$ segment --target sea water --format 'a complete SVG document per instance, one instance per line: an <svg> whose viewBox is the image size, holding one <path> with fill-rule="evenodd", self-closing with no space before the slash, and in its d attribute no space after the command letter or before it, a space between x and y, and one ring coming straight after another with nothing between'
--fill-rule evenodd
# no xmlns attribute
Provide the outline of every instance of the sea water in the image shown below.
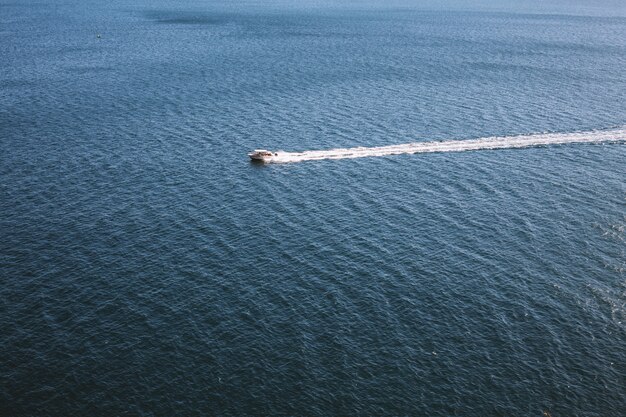
<svg viewBox="0 0 626 417"><path fill-rule="evenodd" d="M446 2L328 2L78 1L1 2L0 9L0 409L1 415L415 415L620 416L626 407L626 146L618 141L626 124L626 16L622 2ZM432 149L453 142L457 152L375 152L367 158L319 159L284 164L252 165L245 154L257 148L296 153L409 145ZM526 137L593 137L600 131L606 141L464 151L470 142L496 137L512 142Z"/></svg>

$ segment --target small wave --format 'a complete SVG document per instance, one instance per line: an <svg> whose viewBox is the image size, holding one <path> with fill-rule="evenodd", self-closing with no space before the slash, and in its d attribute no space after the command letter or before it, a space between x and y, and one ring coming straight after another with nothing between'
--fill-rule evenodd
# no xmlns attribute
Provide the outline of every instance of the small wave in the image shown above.
<svg viewBox="0 0 626 417"><path fill-rule="evenodd" d="M612 129L567 133L548 133L502 137L491 137L463 140L429 141L377 147L340 148L328 150L315 150L300 152L287 152L279 151L271 162L277 163L285 163L329 159L343 159L408 154L439 152L457 152L478 150L526 148L531 147L578 143L601 143L626 142L626 127Z"/></svg>

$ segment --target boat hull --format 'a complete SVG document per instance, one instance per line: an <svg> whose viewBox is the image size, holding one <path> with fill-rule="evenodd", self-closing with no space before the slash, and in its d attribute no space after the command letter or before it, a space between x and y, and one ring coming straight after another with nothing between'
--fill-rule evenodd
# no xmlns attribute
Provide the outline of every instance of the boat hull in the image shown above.
<svg viewBox="0 0 626 417"><path fill-rule="evenodd" d="M248 154L248 155L253 162L261 162L266 163L271 162L274 157L277 154L264 150L258 150L256 151Z"/></svg>
<svg viewBox="0 0 626 417"><path fill-rule="evenodd" d="M251 161L256 162L270 162L273 158L271 157L263 156L249 155Z"/></svg>

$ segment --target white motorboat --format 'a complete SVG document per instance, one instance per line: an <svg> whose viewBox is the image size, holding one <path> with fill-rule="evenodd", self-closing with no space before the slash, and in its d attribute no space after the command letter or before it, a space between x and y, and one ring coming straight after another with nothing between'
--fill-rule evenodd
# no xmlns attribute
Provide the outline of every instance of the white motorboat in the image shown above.
<svg viewBox="0 0 626 417"><path fill-rule="evenodd" d="M277 153L273 153L270 151L262 149L257 149L247 155L254 161L267 162L269 162L278 155Z"/></svg>

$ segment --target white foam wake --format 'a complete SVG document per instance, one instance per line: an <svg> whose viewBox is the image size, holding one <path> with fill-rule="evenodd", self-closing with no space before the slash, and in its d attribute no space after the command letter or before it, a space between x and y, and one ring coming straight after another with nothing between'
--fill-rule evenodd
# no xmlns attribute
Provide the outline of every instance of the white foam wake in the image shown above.
<svg viewBox="0 0 626 417"><path fill-rule="evenodd" d="M477 150L522 148L562 144L583 143L599 143L626 142L626 127L612 129L569 133L550 133L503 137L490 137L464 140L430 141L375 147L342 148L327 150L315 150L300 152L287 152L279 151L271 162L279 163L296 162L313 160L354 158L436 152L456 152Z"/></svg>

